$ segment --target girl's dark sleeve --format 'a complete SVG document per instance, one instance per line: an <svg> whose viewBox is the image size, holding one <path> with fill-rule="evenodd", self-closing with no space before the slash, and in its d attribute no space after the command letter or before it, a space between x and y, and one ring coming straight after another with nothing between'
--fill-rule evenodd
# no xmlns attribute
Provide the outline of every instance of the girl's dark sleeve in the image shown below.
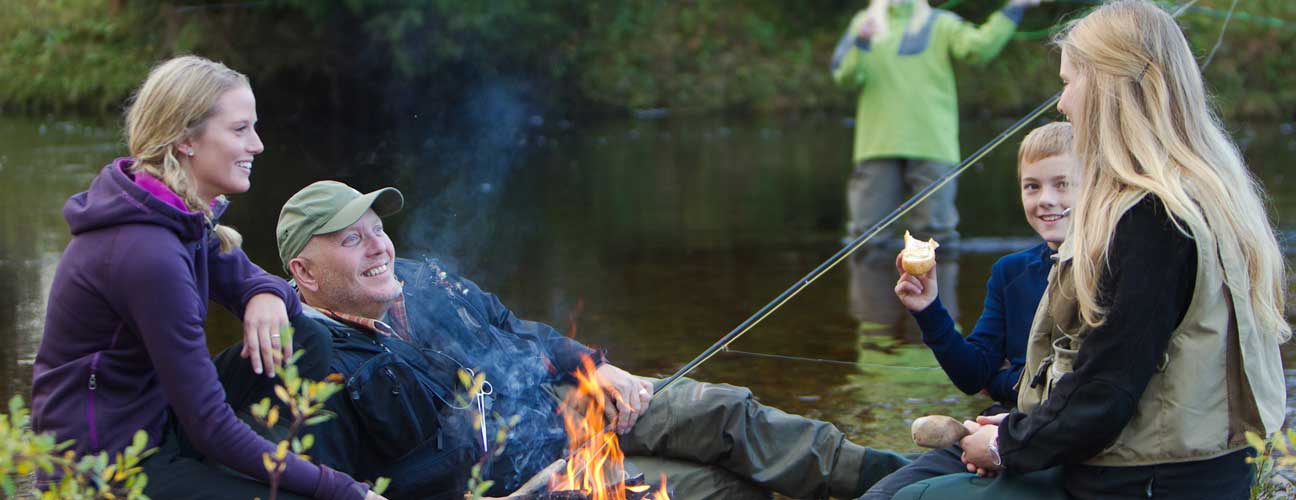
<svg viewBox="0 0 1296 500"><path fill-rule="evenodd" d="M1177 230L1158 199L1149 196L1130 209L1118 222L1110 253L1110 267L1100 280L1101 302L1109 310L1104 324L1090 331L1077 354L1072 372L1059 378L1048 399L1028 415L1014 409L998 430L999 449L1005 466L1010 470L1026 472L1087 460L1111 445L1133 417L1138 404L1167 347L1171 334L1181 321L1192 299L1197 265L1195 242Z"/></svg>

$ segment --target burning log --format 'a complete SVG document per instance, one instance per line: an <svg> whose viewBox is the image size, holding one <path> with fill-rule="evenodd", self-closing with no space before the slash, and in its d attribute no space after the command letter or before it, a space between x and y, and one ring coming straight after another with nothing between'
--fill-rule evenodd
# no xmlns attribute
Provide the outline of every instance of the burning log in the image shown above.
<svg viewBox="0 0 1296 500"><path fill-rule="evenodd" d="M547 466L526 482L513 493L509 498L528 498L528 496L539 492L552 482L556 474L565 468L567 461L564 459L559 459Z"/></svg>
<svg viewBox="0 0 1296 500"><path fill-rule="evenodd" d="M575 375L578 384L566 395L563 407L564 425L569 443L566 463L549 479L547 493L538 493L529 498L537 500L564 499L597 500L669 500L665 485L655 488L645 483L641 475L627 479L625 474L624 459L616 433L606 430L605 409L618 394L608 395L599 381L593 361L586 357Z"/></svg>
<svg viewBox="0 0 1296 500"><path fill-rule="evenodd" d="M507 497L512 500L593 500L603 498L624 498L628 500L669 500L665 493L664 482L660 488L647 484L642 473L616 484L609 485L605 491L596 491L592 492L577 490L564 490L532 493L524 495L513 494ZM622 492L622 496L617 496L618 491Z"/></svg>

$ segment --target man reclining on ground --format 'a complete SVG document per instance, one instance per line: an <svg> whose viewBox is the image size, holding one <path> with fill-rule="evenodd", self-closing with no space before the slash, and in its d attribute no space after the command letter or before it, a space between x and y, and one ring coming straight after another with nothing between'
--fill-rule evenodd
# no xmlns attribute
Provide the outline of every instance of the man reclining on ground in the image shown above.
<svg viewBox="0 0 1296 500"><path fill-rule="evenodd" d="M328 401L337 418L304 431L315 436L313 459L362 480L391 477L388 498L462 498L469 469L493 446L496 420L488 416L485 431L472 426L477 415L519 416L502 453L487 457L482 476L495 481L489 496L503 496L564 453L566 441L554 388L570 382L584 355L594 359L604 391L616 395L609 416L630 464L651 479L665 473L675 498L769 498L771 490L794 498L855 498L882 477L908 462L896 454L856 446L831 424L789 414L757 403L746 388L685 380L653 399L651 382L616 368L602 355L542 324L519 319L494 296L432 261L398 260L380 219L399 210L404 201L397 190L388 187L364 195L343 183L321 180L299 191L282 208L276 232L281 260L294 279L303 303L304 314L293 319L295 348L307 350L298 365L304 376L317 379L334 372L343 375L346 389ZM272 380L253 375L236 344L216 359L232 407L241 410L272 393ZM466 397L456 374L462 369L485 374L487 395Z"/></svg>

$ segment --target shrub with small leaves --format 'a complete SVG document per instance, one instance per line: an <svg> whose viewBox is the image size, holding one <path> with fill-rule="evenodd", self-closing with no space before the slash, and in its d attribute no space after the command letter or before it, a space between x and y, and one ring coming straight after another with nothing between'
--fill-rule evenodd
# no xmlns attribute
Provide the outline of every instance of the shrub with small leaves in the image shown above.
<svg viewBox="0 0 1296 500"><path fill-rule="evenodd" d="M50 476L57 474L62 477L34 493L34 497L44 500L69 499L79 500L102 499L148 499L144 494L147 478L140 466L141 461L154 453L156 449L147 448L147 433L142 430L136 432L130 444L110 461L108 452L78 457L72 449L73 441L56 442L53 433L36 433L31 430L30 413L19 395L9 401L8 415L0 414L0 491L6 499L27 495L20 491L20 484L37 471Z"/></svg>
<svg viewBox="0 0 1296 500"><path fill-rule="evenodd" d="M1279 471L1296 472L1296 448L1292 448L1296 441L1296 431L1288 429L1284 432L1275 432L1266 439L1254 432L1246 431L1246 438L1251 446L1256 450L1256 457L1247 457L1247 462L1252 464L1256 473L1250 496L1251 500L1264 500L1280 498L1291 498L1290 484L1284 480L1277 480Z"/></svg>
<svg viewBox="0 0 1296 500"><path fill-rule="evenodd" d="M342 375L333 372L321 381L313 381L300 376L296 363L306 350L297 350L286 363L274 391L277 405L268 396L250 407L252 416L265 428L273 431L281 421L288 423L288 429L273 452L262 454L263 465L270 477L270 500L276 500L280 477L286 469L289 451L304 460L311 460L307 453L314 444L314 435L308 434L297 437L303 428L319 424L336 416L325 409L325 401L343 389ZM378 478L372 488L375 493L381 494L391 481L387 478ZM287 327L280 332L284 342L291 343L293 328ZM281 408L286 408L288 415L283 415Z"/></svg>
<svg viewBox="0 0 1296 500"><path fill-rule="evenodd" d="M493 444L481 458L471 469L471 473L464 496L464 500L481 500L485 498L485 494L494 484L494 480L487 480L482 477L482 469L485 463L502 454L506 448L506 443L509 432L519 421L520 417L516 415L506 418L495 412L492 416L496 430ZM481 426L485 423L484 407L475 405L471 400L482 394L485 383L485 374L481 372L473 373L461 369L458 373L459 382L467 390L463 393L456 395L457 403L461 406L468 406L476 414L473 420L473 432L481 432Z"/></svg>

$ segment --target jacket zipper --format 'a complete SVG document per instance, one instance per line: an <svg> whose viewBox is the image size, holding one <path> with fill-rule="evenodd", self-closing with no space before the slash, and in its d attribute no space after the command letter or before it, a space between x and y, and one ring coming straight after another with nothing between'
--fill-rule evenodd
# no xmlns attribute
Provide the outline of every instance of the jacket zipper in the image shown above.
<svg viewBox="0 0 1296 500"><path fill-rule="evenodd" d="M87 384L87 415L88 437L92 451L100 449L99 439L97 429L97 421L95 407L95 394L97 390L97 368L98 362L103 351L98 351L92 356ZM125 324L121 324L115 331L111 339L109 349L115 349L119 338L122 332L126 328Z"/></svg>
<svg viewBox="0 0 1296 500"><path fill-rule="evenodd" d="M90 372L88 377L87 392L87 420L90 449L95 450L99 450L99 441L97 431L95 405L95 392L97 389L97 365L101 352L96 352L92 357L90 365Z"/></svg>

